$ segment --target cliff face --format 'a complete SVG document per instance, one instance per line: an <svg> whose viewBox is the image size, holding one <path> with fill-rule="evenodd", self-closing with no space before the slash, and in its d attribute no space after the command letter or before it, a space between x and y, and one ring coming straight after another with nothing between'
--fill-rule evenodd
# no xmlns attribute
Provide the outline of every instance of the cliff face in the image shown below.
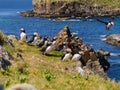
<svg viewBox="0 0 120 90"><path fill-rule="evenodd" d="M33 9L34 10L30 11L27 13L28 12L24 12L26 13L22 12L21 15L26 16L37 16L52 17L73 17L88 16L107 16L116 15L120 15L120 9L116 8L115 7L108 4L98 4L94 2L89 2L89 3L84 1L84 2L81 0L33 0ZM29 13L30 13L31 14L27 14Z"/></svg>

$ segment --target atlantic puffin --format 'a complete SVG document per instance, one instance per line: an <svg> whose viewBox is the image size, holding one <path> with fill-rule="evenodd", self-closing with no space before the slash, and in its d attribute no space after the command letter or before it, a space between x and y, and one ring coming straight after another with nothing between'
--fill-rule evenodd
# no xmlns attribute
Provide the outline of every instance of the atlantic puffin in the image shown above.
<svg viewBox="0 0 120 90"><path fill-rule="evenodd" d="M95 19L98 21L105 24L106 26L106 30L109 30L111 26L115 25L114 24L114 20L113 22L114 18L114 16L111 16L110 20L106 22L101 20L97 18Z"/></svg>

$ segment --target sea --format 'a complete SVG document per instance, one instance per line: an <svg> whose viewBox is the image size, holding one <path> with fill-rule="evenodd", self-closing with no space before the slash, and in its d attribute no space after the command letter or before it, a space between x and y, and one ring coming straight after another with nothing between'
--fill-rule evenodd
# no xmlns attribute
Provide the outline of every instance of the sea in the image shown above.
<svg viewBox="0 0 120 90"><path fill-rule="evenodd" d="M29 37L35 32L36 32L40 33L38 34L44 37L45 36L51 37L51 38L55 36L58 32L64 28L64 26L68 26L71 32L72 32L77 36L83 39L84 44L86 44L88 45L95 50L101 49L101 48L111 53L111 56L106 57L108 61L109 61L111 66L110 67L106 72L110 78L116 80L118 83L120 80L120 47L113 46L108 44L104 42L104 38L106 35L115 34L120 34L120 16L116 16L114 20L114 26L111 27L110 30L107 31L105 28L105 24L102 23L97 21L94 17L89 17L81 18L83 17L78 17L74 19L66 20L57 20L49 18L31 17L24 17L19 15L19 12L33 9L32 0L0 0L0 30L2 30L5 34L9 35L12 34L19 38L20 30L20 28L25 28L26 32ZM109 17L97 17L100 19L104 21L107 21L111 18Z"/></svg>

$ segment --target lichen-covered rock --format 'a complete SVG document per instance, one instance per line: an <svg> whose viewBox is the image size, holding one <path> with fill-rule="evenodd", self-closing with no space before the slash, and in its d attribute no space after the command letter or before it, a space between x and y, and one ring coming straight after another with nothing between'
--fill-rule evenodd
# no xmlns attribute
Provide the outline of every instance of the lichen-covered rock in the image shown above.
<svg viewBox="0 0 120 90"><path fill-rule="evenodd" d="M11 40L14 44L15 41L18 41L17 37L14 35L8 35L7 37L10 42Z"/></svg>

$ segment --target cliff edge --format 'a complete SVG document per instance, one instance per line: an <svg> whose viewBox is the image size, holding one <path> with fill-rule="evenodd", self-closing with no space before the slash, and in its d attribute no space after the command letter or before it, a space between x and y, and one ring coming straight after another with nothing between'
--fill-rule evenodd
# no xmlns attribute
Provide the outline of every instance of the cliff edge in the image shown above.
<svg viewBox="0 0 120 90"><path fill-rule="evenodd" d="M20 15L25 16L29 16L46 17L50 17L54 18L63 17L77 17L94 16L103 16L120 15L120 8L118 6L120 5L116 5L116 3L118 4L120 3L119 1L117 2L114 1L114 5L112 1L99 1L101 2L97 1L96 2L92 1L91 2L80 0L52 0L33 0L33 9L31 10L21 12Z"/></svg>

